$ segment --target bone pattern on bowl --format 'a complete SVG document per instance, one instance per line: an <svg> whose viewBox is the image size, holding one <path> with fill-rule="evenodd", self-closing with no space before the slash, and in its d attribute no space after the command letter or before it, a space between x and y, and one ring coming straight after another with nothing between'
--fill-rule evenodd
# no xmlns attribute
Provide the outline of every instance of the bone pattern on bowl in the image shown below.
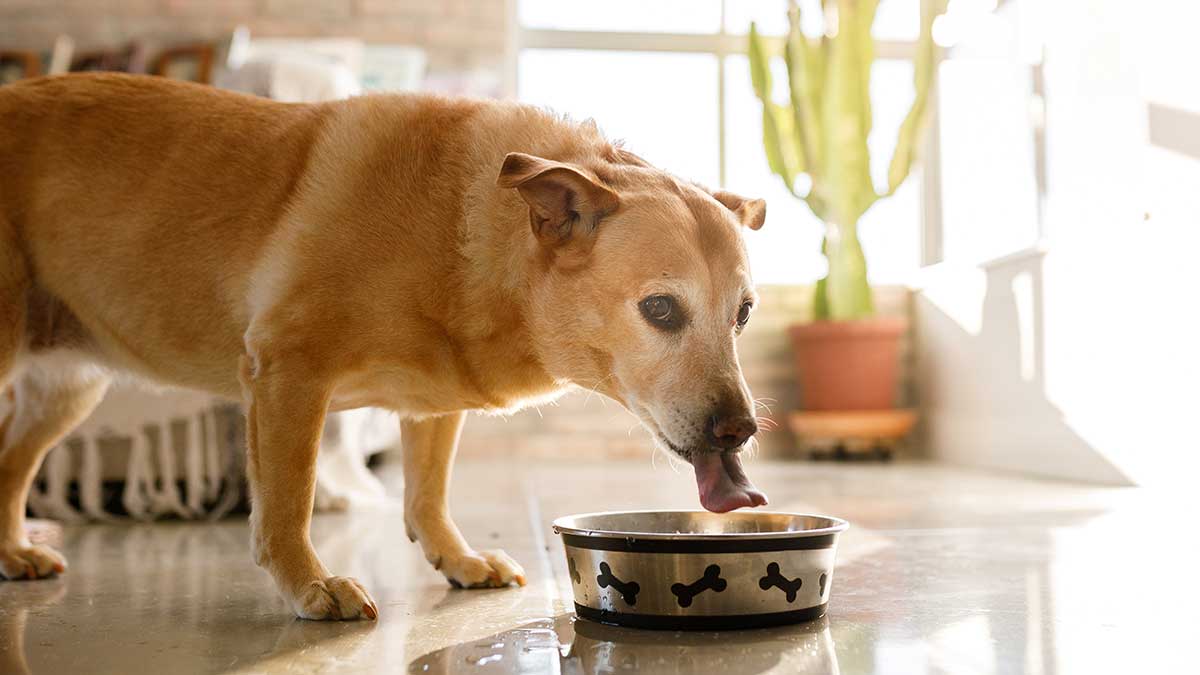
<svg viewBox="0 0 1200 675"><path fill-rule="evenodd" d="M578 585L582 580L582 576L577 567L575 558L572 556L568 556L569 568L569 574L574 585ZM822 585L824 583L822 579Z"/></svg>
<svg viewBox="0 0 1200 675"><path fill-rule="evenodd" d="M636 605L637 599L637 595L640 591L640 585L635 581L623 582L613 574L610 567L607 562L601 562L599 566L600 573L597 577L597 583L602 589L611 586L619 593L627 604L631 606Z"/></svg>
<svg viewBox="0 0 1200 675"><path fill-rule="evenodd" d="M727 586L727 580L720 578L720 565L713 564L706 567L704 574L700 579L690 584L676 583L671 586L671 592L676 596L679 606L685 608L691 605L694 597L705 590L711 590L715 592L723 592Z"/></svg>
<svg viewBox="0 0 1200 675"><path fill-rule="evenodd" d="M759 580L759 585L762 590L767 591L773 587L777 587L786 594L787 601L791 603L795 601L797 594L803 583L801 576L791 580L781 574L779 562L771 562L767 568L767 574ZM820 579L821 593L823 597L826 574L822 573Z"/></svg>
<svg viewBox="0 0 1200 675"><path fill-rule="evenodd" d="M706 567L703 575L692 583L676 582L670 586L671 593L676 597L678 606L684 608L691 607L694 597L707 590L719 593L725 591L728 586L728 580L720 577L721 569L719 565L711 564ZM766 574L759 579L758 584L761 591L770 592L773 587L784 593L788 603L794 603L803 584L803 578L799 576L794 579L790 579L782 574L779 563L772 561L767 565ZM634 580L622 581L614 575L608 562L601 561L598 568L597 583L600 588L613 587L631 607L636 605L636 596L643 589L643 584ZM568 556L570 574L574 584L580 583L581 579L574 557ZM828 572L822 571L819 577L819 597L824 598Z"/></svg>
<svg viewBox="0 0 1200 675"><path fill-rule="evenodd" d="M599 610L644 614L692 615L745 614L781 612L820 605L827 601L832 580L835 555L835 549L751 553L651 554L572 548L568 552L567 573L572 559L580 576L578 584L571 576L576 603ZM706 569L713 564L720 568L720 578L727 582L726 590L719 593L708 591L693 595L691 604L681 605L671 586L678 584L689 586L703 577ZM778 563L780 576L795 585L796 580L802 579L794 597L789 597L788 589L770 585L765 589L760 585L772 562ZM635 605L629 602L627 584L638 583ZM822 575L826 577L825 584L819 583Z"/></svg>

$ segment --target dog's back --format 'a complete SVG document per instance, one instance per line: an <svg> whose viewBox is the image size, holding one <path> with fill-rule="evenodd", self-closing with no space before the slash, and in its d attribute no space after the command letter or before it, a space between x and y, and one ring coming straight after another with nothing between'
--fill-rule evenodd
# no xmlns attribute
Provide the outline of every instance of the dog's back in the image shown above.
<svg viewBox="0 0 1200 675"><path fill-rule="evenodd" d="M4 256L30 279L31 316L51 314L48 320L30 322L32 332L47 324L76 334L70 336L30 334L30 345L59 343L64 339L94 341L106 357L138 368L197 353L236 352L241 339L244 286L253 264L293 197L328 109L321 106L287 105L163 79L91 74L46 78L0 89L0 116L7 130L0 139L0 220L7 229ZM100 294L123 298L121 303L101 302ZM174 325L167 332L153 322L170 320ZM165 345L161 335L187 336ZM203 300L195 309L185 306L189 298ZM216 307L234 316L212 316ZM189 382L210 389L211 382Z"/></svg>

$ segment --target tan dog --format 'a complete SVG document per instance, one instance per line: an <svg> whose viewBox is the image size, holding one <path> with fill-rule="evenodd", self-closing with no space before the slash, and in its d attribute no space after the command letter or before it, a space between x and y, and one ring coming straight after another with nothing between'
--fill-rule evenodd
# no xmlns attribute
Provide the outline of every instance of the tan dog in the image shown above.
<svg viewBox="0 0 1200 675"><path fill-rule="evenodd" d="M75 75L29 81L0 89L0 389L7 385L16 409L0 426L0 569L7 578L42 577L66 568L58 552L28 543L21 530L26 495L42 454L93 409L115 371L243 399L247 407L253 553L299 616L317 619L376 618L377 608L356 580L330 575L308 541L317 448L327 410L377 405L402 415L407 532L453 584L468 587L524 583L522 568L502 551L473 551L452 521L446 504L450 471L466 410L506 412L554 397L574 382L608 395L635 413L662 444L694 465L703 505L717 511L766 503L744 476L736 453L757 430L752 406L734 344L755 300L740 230L762 226L765 204L680 181L604 140L593 124L575 125L528 106L417 95L366 97L330 104L283 104L150 77Z"/></svg>

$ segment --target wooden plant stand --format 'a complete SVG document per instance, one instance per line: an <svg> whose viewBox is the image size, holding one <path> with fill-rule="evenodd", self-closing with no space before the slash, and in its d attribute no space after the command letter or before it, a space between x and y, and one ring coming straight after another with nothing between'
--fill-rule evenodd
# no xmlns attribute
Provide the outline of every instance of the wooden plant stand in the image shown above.
<svg viewBox="0 0 1200 675"><path fill-rule="evenodd" d="M858 460L873 460L888 461L892 459L896 445L910 433L917 420L916 410L910 409L893 409L889 410L850 411L794 411L789 416L790 427L800 441L801 448L806 450L810 459L847 461Z"/></svg>

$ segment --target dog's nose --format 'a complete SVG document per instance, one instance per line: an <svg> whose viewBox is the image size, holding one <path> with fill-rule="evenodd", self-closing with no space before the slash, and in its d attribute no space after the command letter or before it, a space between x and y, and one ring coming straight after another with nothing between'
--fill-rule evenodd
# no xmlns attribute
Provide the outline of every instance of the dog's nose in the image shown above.
<svg viewBox="0 0 1200 675"><path fill-rule="evenodd" d="M717 414L710 417L708 427L709 443L724 450L730 450L741 446L758 431L757 421L754 417L743 415L727 415Z"/></svg>

